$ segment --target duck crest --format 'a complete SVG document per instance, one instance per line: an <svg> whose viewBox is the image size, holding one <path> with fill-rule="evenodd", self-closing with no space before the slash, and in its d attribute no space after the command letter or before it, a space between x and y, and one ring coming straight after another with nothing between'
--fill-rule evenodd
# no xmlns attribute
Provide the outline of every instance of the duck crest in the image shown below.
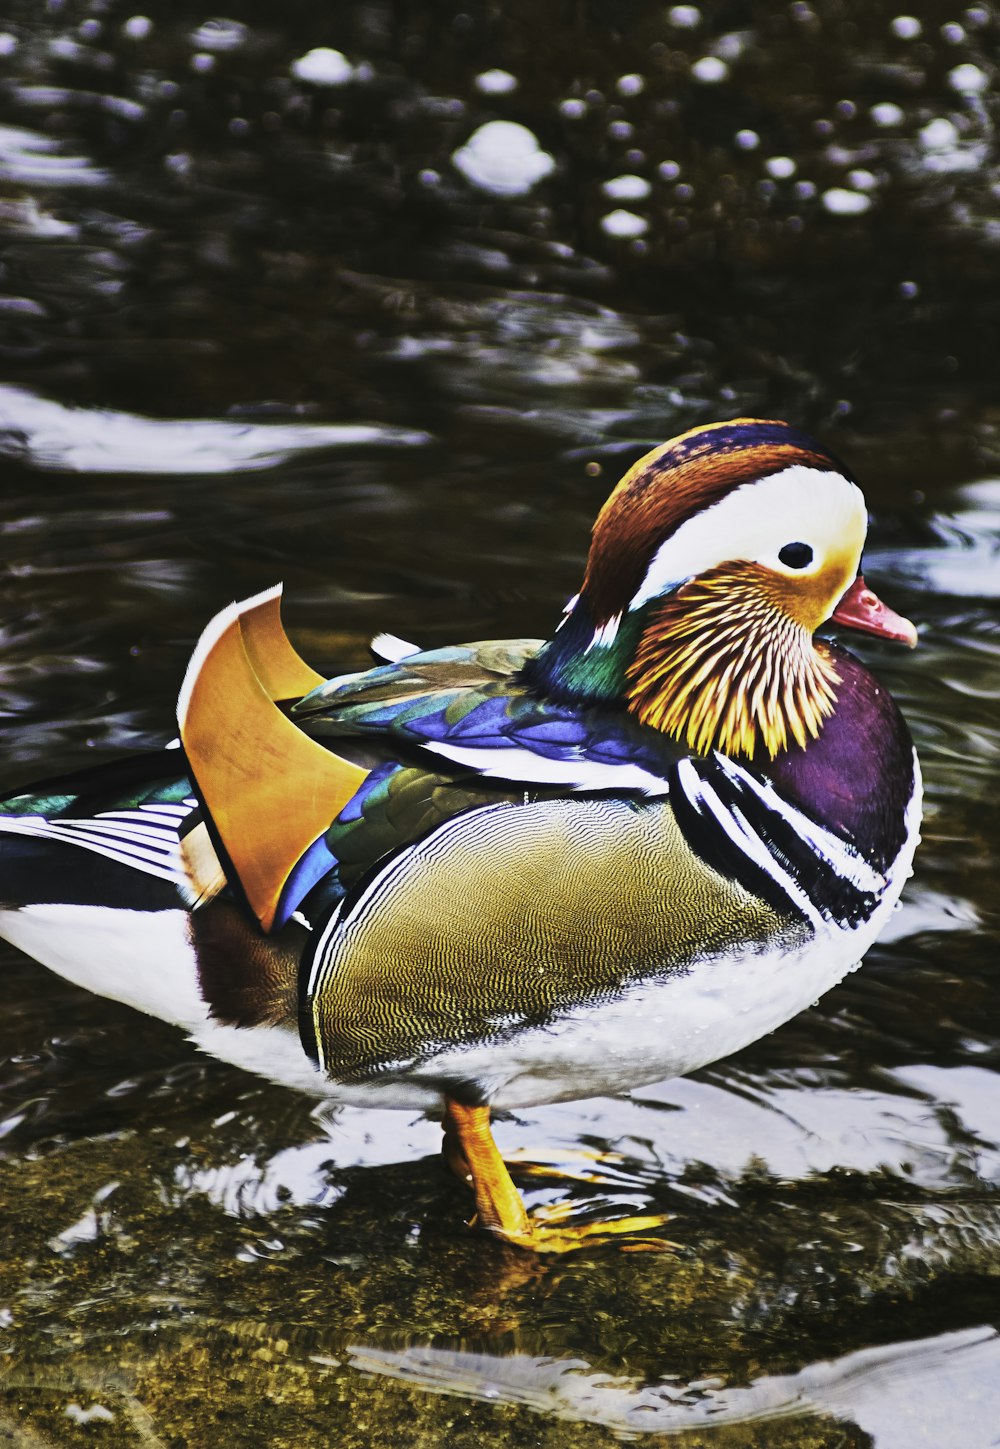
<svg viewBox="0 0 1000 1449"><path fill-rule="evenodd" d="M746 564L721 568L699 577L649 609L646 625L627 671L626 703L641 722L658 729L703 755L712 749L753 759L762 744L771 759L794 742L803 747L818 736L824 719L833 712L840 678L829 657L814 646L810 632L773 604L765 571Z"/></svg>
<svg viewBox="0 0 1000 1449"><path fill-rule="evenodd" d="M638 591L656 548L691 518L742 485L801 464L819 471L837 472L852 481L850 472L838 459L800 431L783 422L742 418L692 429L646 454L627 472L605 502L594 525L582 594L598 629L626 609Z"/></svg>

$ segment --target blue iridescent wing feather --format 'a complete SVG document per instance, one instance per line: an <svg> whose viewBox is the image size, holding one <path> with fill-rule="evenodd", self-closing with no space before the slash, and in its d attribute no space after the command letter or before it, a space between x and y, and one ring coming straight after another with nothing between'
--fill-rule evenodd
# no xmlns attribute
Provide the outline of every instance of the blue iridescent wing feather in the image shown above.
<svg viewBox="0 0 1000 1449"><path fill-rule="evenodd" d="M546 784L545 761L580 765L578 780L568 776L565 770L553 771L548 784L562 788L635 790L638 771L648 777L645 792L660 793L664 788L669 767L683 752L660 734L637 723L623 710L553 701L533 693L520 672L539 646L534 640L501 644L479 644L414 654L399 662L319 687L292 709L293 718L309 733L317 737L374 736L434 752L433 768L440 768L442 758L498 778L534 785ZM588 766L605 767L598 776Z"/></svg>

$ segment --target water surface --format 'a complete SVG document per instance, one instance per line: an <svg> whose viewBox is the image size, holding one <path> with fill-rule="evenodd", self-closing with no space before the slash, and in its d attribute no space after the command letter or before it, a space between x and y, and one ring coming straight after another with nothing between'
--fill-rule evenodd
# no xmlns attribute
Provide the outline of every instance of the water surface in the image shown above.
<svg viewBox="0 0 1000 1449"><path fill-rule="evenodd" d="M1000 402L997 386L997 16L992 6L823 3L782 6L536 5L236 4L220 19L190 6L10 1L0 26L0 701L7 783L165 740L191 645L216 608L283 579L294 640L318 669L362 666L371 634L384 628L422 643L546 633L577 586L593 513L625 467L647 447L694 423L747 413L782 416L816 431L850 462L873 508L867 577L922 629L916 653L860 647L903 704L924 762L928 808L916 875L890 930L857 974L794 1022L725 1063L621 1100L552 1105L498 1125L530 1205L573 1200L582 1216L668 1212L669 1253L593 1248L540 1268L463 1230L469 1205L437 1161L438 1127L406 1113L327 1111L198 1056L166 1027L82 994L6 950L0 1037L0 1349L0 1429L23 1444L603 1445L673 1433L680 1445L987 1449L1000 1422L1000 1070L997 869Z"/></svg>

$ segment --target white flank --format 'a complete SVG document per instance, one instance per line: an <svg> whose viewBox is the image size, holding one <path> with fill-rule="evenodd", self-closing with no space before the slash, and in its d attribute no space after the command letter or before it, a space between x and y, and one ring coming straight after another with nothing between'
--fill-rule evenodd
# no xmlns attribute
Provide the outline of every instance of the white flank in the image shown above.
<svg viewBox="0 0 1000 1449"><path fill-rule="evenodd" d="M223 1025L212 1019L200 992L196 957L190 941L188 913L184 909L144 912L81 905L45 904L0 911L0 936L66 980L104 998L114 1000L183 1029L196 1046L215 1057L283 1085L316 1096L344 1099L342 1088L320 1074L302 1050L297 1031L278 1027L245 1028ZM435 1104L424 1088L409 1092L429 1105ZM361 1094L361 1104L374 1098L370 1090Z"/></svg>
<svg viewBox="0 0 1000 1449"><path fill-rule="evenodd" d="M100 996L112 999L191 1031L208 1017L199 989L196 963L188 932L188 913L182 909L145 912L87 905L41 904L0 911L0 934L11 943L64 978Z"/></svg>
<svg viewBox="0 0 1000 1449"><path fill-rule="evenodd" d="M203 1051L230 1064L284 1086L316 1097L331 1098L337 1101L351 1101L351 1093L326 1077L304 1052L297 1030L276 1026L244 1027L222 1024L208 1017L189 1031L190 1039ZM387 1105L375 1091L362 1089L359 1105ZM431 1105L439 1105L441 1094L435 1094Z"/></svg>

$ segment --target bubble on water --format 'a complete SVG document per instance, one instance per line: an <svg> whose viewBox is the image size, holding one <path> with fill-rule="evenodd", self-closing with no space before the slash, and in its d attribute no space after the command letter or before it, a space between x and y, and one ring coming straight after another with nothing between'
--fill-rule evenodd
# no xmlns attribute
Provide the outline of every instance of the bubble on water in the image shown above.
<svg viewBox="0 0 1000 1449"><path fill-rule="evenodd" d="M733 31L719 37L714 48L716 55L727 61L734 61L744 54L753 38L752 32L740 31Z"/></svg>
<svg viewBox="0 0 1000 1449"><path fill-rule="evenodd" d="M760 144L760 138L757 132L750 129L741 129L735 135L734 139L736 144L739 149L746 151L757 149Z"/></svg>
<svg viewBox="0 0 1000 1449"><path fill-rule="evenodd" d="M963 144L959 128L947 117L937 117L920 129L918 137L925 154L923 165L929 171L940 174L976 170L982 165L985 158L985 148L983 144Z"/></svg>
<svg viewBox="0 0 1000 1449"><path fill-rule="evenodd" d="M141 40L147 38L153 30L153 21L146 15L136 15L127 19L122 26L122 33L129 40Z"/></svg>
<svg viewBox="0 0 1000 1449"><path fill-rule="evenodd" d="M954 67L948 74L948 82L953 89L963 95L978 95L988 89L990 82L988 74L978 66L970 62Z"/></svg>
<svg viewBox="0 0 1000 1449"><path fill-rule="evenodd" d="M892 32L897 38L909 40L918 38L922 33L922 26L920 21L915 17L907 15L902 15L893 19L890 27Z"/></svg>
<svg viewBox="0 0 1000 1449"><path fill-rule="evenodd" d="M679 29L692 29L697 27L701 20L701 12L697 6L680 4L671 6L667 12L667 19L673 26Z"/></svg>
<svg viewBox="0 0 1000 1449"><path fill-rule="evenodd" d="M640 94L645 88L646 82L642 75L635 73L629 73L619 77L615 87L622 96L634 96Z"/></svg>
<svg viewBox="0 0 1000 1449"><path fill-rule="evenodd" d="M497 95L507 94L515 90L518 84L517 78L510 72L499 68L495 68L480 73L475 79L475 86L482 94Z"/></svg>
<svg viewBox="0 0 1000 1449"><path fill-rule="evenodd" d="M822 194L822 204L829 213L840 216L854 216L862 214L870 209L872 203L870 197L860 192L835 186Z"/></svg>
<svg viewBox="0 0 1000 1449"><path fill-rule="evenodd" d="M648 231L649 221L635 213L622 209L618 209L606 215L601 219L601 227L607 234L618 238L629 239L640 237Z"/></svg>
<svg viewBox="0 0 1000 1449"><path fill-rule="evenodd" d="M336 87L347 83L355 76L354 68L343 52L326 47L316 47L292 62L290 69L294 78L319 86Z"/></svg>
<svg viewBox="0 0 1000 1449"><path fill-rule="evenodd" d="M695 61L691 68L691 73L694 79L703 84L716 84L721 82L729 76L729 69L725 62L716 56L706 56Z"/></svg>
<svg viewBox="0 0 1000 1449"><path fill-rule="evenodd" d="M764 164L765 169L772 178L779 180L789 179L794 175L797 169L796 163L792 158L785 156L775 156L766 159Z"/></svg>
<svg viewBox="0 0 1000 1449"><path fill-rule="evenodd" d="M899 125L904 120L904 112L897 104L890 102L882 102L874 105L870 108L869 115L876 126L883 128Z"/></svg>
<svg viewBox="0 0 1000 1449"><path fill-rule="evenodd" d="M230 51L245 45L250 33L248 26L238 21L226 18L212 18L202 23L193 33L191 37L192 43L200 49L216 52Z"/></svg>
<svg viewBox="0 0 1000 1449"><path fill-rule="evenodd" d="M616 200L629 201L642 200L649 196L651 189L649 181L640 176L632 174L624 174L604 182L602 188L605 194L610 198Z"/></svg>
<svg viewBox="0 0 1000 1449"><path fill-rule="evenodd" d="M565 118L574 120L582 118L585 114L587 109L586 103L582 99L576 98L567 98L560 102L559 108L560 112Z"/></svg>
<svg viewBox="0 0 1000 1449"><path fill-rule="evenodd" d="M72 1401L65 1406L64 1414L76 1424L85 1425L95 1421L100 1422L113 1422L115 1417L111 1411L101 1404L93 1404L84 1409L77 1401Z"/></svg>
<svg viewBox="0 0 1000 1449"><path fill-rule="evenodd" d="M452 156L453 163L466 179L479 188L500 195L512 196L525 194L539 181L552 172L555 167L554 157L540 148L537 138L528 128L518 123L506 121L492 121L481 126Z"/></svg>
<svg viewBox="0 0 1000 1449"><path fill-rule="evenodd" d="M927 151L941 151L948 150L957 145L959 140L959 132L954 123L945 117L938 117L924 125L918 133L921 144Z"/></svg>

